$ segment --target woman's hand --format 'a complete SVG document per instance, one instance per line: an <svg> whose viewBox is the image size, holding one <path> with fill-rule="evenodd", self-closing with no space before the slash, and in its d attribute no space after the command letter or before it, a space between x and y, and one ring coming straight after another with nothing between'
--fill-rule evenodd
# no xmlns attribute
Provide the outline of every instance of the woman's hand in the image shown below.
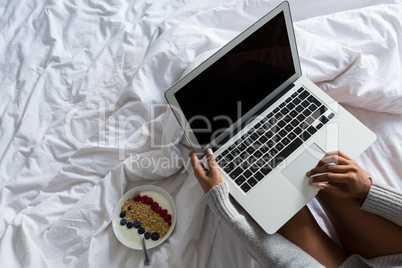
<svg viewBox="0 0 402 268"><path fill-rule="evenodd" d="M334 151L326 154L319 162L315 168L314 168L305 174L310 177L310 183L317 183L316 186L331 195L340 198L358 198L364 200L369 192L372 183L370 177L369 179L370 174L358 165L346 155L339 151Z"/></svg>
<svg viewBox="0 0 402 268"><path fill-rule="evenodd" d="M194 174L204 191L206 193L215 186L225 181L223 176L216 163L215 158L211 149L207 149L207 159L209 171L208 169L207 171L193 151L190 153L191 163L194 170Z"/></svg>

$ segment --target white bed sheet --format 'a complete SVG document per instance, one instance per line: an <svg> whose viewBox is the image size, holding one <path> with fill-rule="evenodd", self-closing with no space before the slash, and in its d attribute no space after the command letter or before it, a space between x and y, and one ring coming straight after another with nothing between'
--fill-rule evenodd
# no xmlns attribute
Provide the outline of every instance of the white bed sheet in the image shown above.
<svg viewBox="0 0 402 268"><path fill-rule="evenodd" d="M113 207L123 193L137 185L154 184L166 189L175 199L178 210L178 222L173 235L161 246L150 251L154 267L217 267L226 263L234 268L254 263L251 259L219 225L217 220L202 200L203 193L188 167L188 151L176 122L165 104L163 91L257 18L276 5L279 1L84 1L44 2L33 4L29 0L0 2L0 81L1 85L0 120L0 185L0 266L84 266L136 267L142 264L142 253L128 249L115 238L110 224ZM304 74L339 101L377 134L379 140L356 160L377 178L402 190L400 162L402 158L401 59L401 4L397 1L355 1L351 4L343 0L319 4L315 1L290 1ZM309 204L322 227L331 234L324 215L315 202ZM142 138L146 138L141 146L135 146Z"/></svg>

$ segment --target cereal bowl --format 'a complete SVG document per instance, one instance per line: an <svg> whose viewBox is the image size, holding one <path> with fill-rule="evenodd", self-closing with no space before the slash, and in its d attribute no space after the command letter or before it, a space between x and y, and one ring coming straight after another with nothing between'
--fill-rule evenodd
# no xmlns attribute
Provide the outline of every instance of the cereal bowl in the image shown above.
<svg viewBox="0 0 402 268"><path fill-rule="evenodd" d="M159 187L151 185L146 185L133 188L123 195L117 203L113 211L112 218L112 226L114 233L119 241L126 246L133 249L142 250L142 244L141 240L144 235L139 234L136 228L127 228L126 225L121 225L120 222L122 220L121 213L123 205L125 205L126 201L132 199L137 195L151 197L155 203L156 202L171 215L170 227L167 233L159 239L155 241L151 239L144 240L148 249L156 247L162 243L170 236L174 229L177 217L176 212L176 207L173 199L168 192Z"/></svg>

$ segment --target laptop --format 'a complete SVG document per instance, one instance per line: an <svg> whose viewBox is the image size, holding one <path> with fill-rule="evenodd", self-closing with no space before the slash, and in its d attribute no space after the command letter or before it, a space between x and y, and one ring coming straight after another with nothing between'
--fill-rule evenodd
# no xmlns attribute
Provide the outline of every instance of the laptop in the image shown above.
<svg viewBox="0 0 402 268"><path fill-rule="evenodd" d="M354 159L375 141L376 135L313 83L302 75L290 11L289 4L286 0L252 25L168 89L165 96L188 141L199 158L206 163L205 154L207 148L212 148L219 167L229 184L230 193L235 199L268 234L274 233L315 196L319 191L315 185L311 185L305 173L316 165L326 152L340 150Z"/></svg>

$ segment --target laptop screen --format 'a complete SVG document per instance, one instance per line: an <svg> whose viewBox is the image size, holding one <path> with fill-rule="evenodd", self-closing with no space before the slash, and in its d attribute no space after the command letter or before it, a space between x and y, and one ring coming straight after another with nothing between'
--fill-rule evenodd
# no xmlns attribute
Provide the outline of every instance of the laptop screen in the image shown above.
<svg viewBox="0 0 402 268"><path fill-rule="evenodd" d="M281 12L272 19L215 62L174 94L193 132L201 147L205 147L237 121L295 73L295 69L285 21L284 13Z"/></svg>

